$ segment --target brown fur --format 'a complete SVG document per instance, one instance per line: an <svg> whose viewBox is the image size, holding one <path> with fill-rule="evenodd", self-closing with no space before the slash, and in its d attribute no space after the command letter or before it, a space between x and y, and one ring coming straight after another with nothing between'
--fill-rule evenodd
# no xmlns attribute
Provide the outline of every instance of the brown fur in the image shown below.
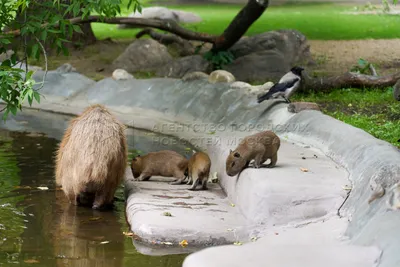
<svg viewBox="0 0 400 267"><path fill-rule="evenodd" d="M203 184L202 185L202 189L207 191L207 183L210 172L211 165L211 161L209 157L206 153L202 152L197 152L189 159L188 166L188 180L187 184L189 184L193 181L192 187L189 188L189 190L195 190L199 183Z"/></svg>
<svg viewBox="0 0 400 267"><path fill-rule="evenodd" d="M71 203L75 205L81 205L86 204L82 199L89 197L92 205L92 209L102 209L111 206L113 203L115 191L124 178L127 158L127 149L126 138L124 132L125 128L103 105L92 105L85 109L83 113L71 121L64 135L57 152L56 163L56 181L57 185L61 185L64 192Z"/></svg>
<svg viewBox="0 0 400 267"><path fill-rule="evenodd" d="M139 181L145 181L149 180L153 176L174 177L180 180L184 180L186 177L188 162L188 160L178 153L174 151L166 150L155 152L151 152L144 156L138 156L132 159L131 163L131 167L132 173L135 179Z"/></svg>
<svg viewBox="0 0 400 267"><path fill-rule="evenodd" d="M229 176L234 176L241 172L241 171L249 166L250 161L254 159L254 167L259 168L263 166L262 164L269 159L272 161L267 165L264 166L270 168L275 167L277 160L277 152L280 146L280 140L278 136L271 131L265 131L249 136L245 137L234 151L230 150L226 163L226 171Z"/></svg>

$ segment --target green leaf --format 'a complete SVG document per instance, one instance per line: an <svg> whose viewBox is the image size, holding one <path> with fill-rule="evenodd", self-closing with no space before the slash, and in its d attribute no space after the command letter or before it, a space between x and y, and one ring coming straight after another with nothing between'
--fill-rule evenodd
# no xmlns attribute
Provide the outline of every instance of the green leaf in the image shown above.
<svg viewBox="0 0 400 267"><path fill-rule="evenodd" d="M47 32L45 29L41 34L41 40L45 41L47 37Z"/></svg>
<svg viewBox="0 0 400 267"><path fill-rule="evenodd" d="M31 107L32 105L33 99L31 95L28 95L28 102Z"/></svg>
<svg viewBox="0 0 400 267"><path fill-rule="evenodd" d="M0 42L4 44L10 44L11 42L9 39L3 38L1 40L0 38Z"/></svg>
<svg viewBox="0 0 400 267"><path fill-rule="evenodd" d="M40 94L36 91L34 91L33 94L34 97L37 102L40 103Z"/></svg>
<svg viewBox="0 0 400 267"><path fill-rule="evenodd" d="M15 115L16 115L17 111L17 107L15 106L10 106L9 108L12 114Z"/></svg>
<svg viewBox="0 0 400 267"><path fill-rule="evenodd" d="M37 58L38 48L39 50L39 44L37 43L35 43L32 47L31 55L32 57Z"/></svg>
<svg viewBox="0 0 400 267"><path fill-rule="evenodd" d="M82 33L83 35L83 32L80 27L79 25L73 25L73 28L75 32Z"/></svg>

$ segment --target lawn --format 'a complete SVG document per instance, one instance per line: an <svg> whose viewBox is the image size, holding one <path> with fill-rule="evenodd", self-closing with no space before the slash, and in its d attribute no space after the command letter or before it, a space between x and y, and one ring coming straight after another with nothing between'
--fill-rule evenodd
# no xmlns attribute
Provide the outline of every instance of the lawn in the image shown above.
<svg viewBox="0 0 400 267"><path fill-rule="evenodd" d="M358 15L342 14L341 12L353 10L353 5L317 4L292 4L281 6L270 6L267 10L251 27L248 31L247 35L257 34L272 30L287 28L296 29L306 35L309 40L330 40L373 39L400 38L400 16L384 15ZM242 6L238 5L214 4L207 5L167 5L170 8L194 12L204 20L199 23L188 25L185 27L198 31L213 34L219 34L223 32L226 27L238 12ZM97 37L101 39L109 37L117 39L131 38L138 30L117 30L116 25L110 25L98 23L93 23L93 28ZM126 8L122 8L122 12L125 17L130 13ZM144 2L143 7L152 5Z"/></svg>

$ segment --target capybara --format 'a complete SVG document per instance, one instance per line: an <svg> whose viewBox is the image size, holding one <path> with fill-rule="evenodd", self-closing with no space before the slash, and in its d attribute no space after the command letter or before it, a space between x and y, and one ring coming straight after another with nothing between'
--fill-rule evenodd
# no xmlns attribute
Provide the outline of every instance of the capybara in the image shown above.
<svg viewBox="0 0 400 267"><path fill-rule="evenodd" d="M61 185L65 194L71 203L75 205L91 205L93 209L98 209L100 210L112 207L115 191L124 178L127 159L127 145L124 131L126 127L121 123L102 105L96 104L86 108L82 114L71 120L58 149L56 159L56 184Z"/></svg>
<svg viewBox="0 0 400 267"><path fill-rule="evenodd" d="M211 165L211 161L209 157L206 153L200 151L200 152L195 153L189 160L188 165L188 180L187 184L189 184L193 181L192 187L189 188L189 190L195 190L199 183L203 184L202 185L202 189L205 190L207 189L207 184L210 172Z"/></svg>
<svg viewBox="0 0 400 267"><path fill-rule="evenodd" d="M277 162L277 153L280 146L280 139L274 132L270 131L265 131L249 136L245 137L234 151L230 150L226 163L226 171L229 176L234 176L241 172L241 171L249 166L250 161L254 159L254 168L260 168L264 162L269 159L272 161L264 167L271 168L275 166Z"/></svg>
<svg viewBox="0 0 400 267"><path fill-rule="evenodd" d="M143 156L138 155L132 159L131 164L131 168L133 176L136 180L141 181L145 181L149 180L153 176L173 177L178 179L174 181L182 181L186 179L187 175L188 160L177 152L169 150L163 150L156 152L151 152Z"/></svg>

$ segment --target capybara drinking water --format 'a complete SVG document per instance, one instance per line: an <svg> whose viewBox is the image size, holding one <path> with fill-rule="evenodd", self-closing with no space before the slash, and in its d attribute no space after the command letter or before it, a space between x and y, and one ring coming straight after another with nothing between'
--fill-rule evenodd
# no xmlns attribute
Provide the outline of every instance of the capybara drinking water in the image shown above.
<svg viewBox="0 0 400 267"><path fill-rule="evenodd" d="M127 158L127 147L125 133L124 135L125 126L116 119L104 106L96 104L90 106L79 116L73 119L66 130L57 152L56 163L56 184L61 185L65 194L71 203L75 205L85 205L90 204L93 209L101 209L110 208L113 203L115 191L122 181L125 173Z"/></svg>

